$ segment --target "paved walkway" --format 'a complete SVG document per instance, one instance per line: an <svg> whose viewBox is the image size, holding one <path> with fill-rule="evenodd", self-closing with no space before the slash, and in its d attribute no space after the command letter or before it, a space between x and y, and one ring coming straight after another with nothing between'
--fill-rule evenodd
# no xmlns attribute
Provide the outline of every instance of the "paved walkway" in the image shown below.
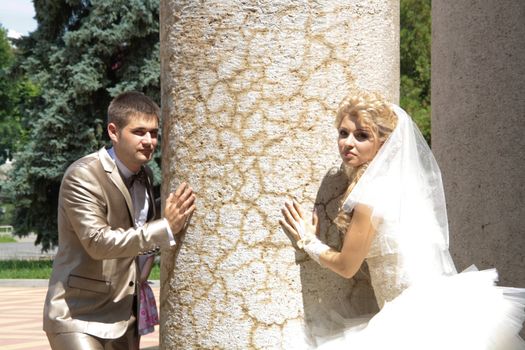
<svg viewBox="0 0 525 350"><path fill-rule="evenodd" d="M42 317L43 305L47 288L47 280L0 280L0 349L5 350L49 350L49 345L45 334L42 329ZM141 340L141 349L158 349L159 339L158 326L155 326L155 332L142 337ZM152 287L158 303L159 297L159 285L157 281Z"/></svg>
<svg viewBox="0 0 525 350"><path fill-rule="evenodd" d="M43 280L0 279L0 349L5 350L50 350L46 335L42 329L43 305L47 289L48 280ZM34 246L35 235L31 235L21 238L17 238L17 243L0 243L0 260L15 259L29 260L34 259L50 259L54 257L56 249L45 253L41 252L40 246ZM141 337L141 349L158 349L159 343L159 333L157 325L154 333ZM158 304L160 287L158 281L154 281L152 288Z"/></svg>

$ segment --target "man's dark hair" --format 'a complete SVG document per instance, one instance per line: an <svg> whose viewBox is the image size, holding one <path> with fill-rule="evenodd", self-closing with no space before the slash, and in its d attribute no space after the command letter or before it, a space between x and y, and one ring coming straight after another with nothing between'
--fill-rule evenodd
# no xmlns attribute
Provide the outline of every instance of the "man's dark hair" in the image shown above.
<svg viewBox="0 0 525 350"><path fill-rule="evenodd" d="M114 123L119 128L124 128L128 123L131 116L138 114L155 116L159 121L160 115L160 108L155 102L141 92L130 91L119 94L112 100L108 108L108 123Z"/></svg>

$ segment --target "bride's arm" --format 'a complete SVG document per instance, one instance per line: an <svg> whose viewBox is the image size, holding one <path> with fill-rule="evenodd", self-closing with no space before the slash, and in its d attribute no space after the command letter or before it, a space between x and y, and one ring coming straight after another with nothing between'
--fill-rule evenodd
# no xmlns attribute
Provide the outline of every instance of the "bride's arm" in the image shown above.
<svg viewBox="0 0 525 350"><path fill-rule="evenodd" d="M351 278L356 274L367 255L368 254L375 231L371 223L371 209L363 205L358 205L355 209L349 226L345 235L341 252L338 252L332 249L328 250L321 254L319 259L321 264L345 278Z"/></svg>
<svg viewBox="0 0 525 350"><path fill-rule="evenodd" d="M357 205L354 210L353 215L344 239L341 252L336 251L327 246L316 237L319 229L317 216L314 212L311 225L303 213L301 208L295 201L292 203L286 203L282 211L284 219L279 222L285 230L296 240L299 247L304 249L313 260L346 278L352 278L359 269L363 261L367 255L374 235L374 231L371 221L371 209L364 205Z"/></svg>

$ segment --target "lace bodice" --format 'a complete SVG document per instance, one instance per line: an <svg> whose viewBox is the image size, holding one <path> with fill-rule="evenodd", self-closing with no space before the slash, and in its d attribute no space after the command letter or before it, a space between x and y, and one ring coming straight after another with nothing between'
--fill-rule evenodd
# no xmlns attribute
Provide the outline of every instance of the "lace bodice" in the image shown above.
<svg viewBox="0 0 525 350"><path fill-rule="evenodd" d="M399 259L399 254L389 254L387 255L368 257L366 260L368 265L372 285L378 305L381 309L386 301L390 301L399 295L402 291L408 287L398 275Z"/></svg>
<svg viewBox="0 0 525 350"><path fill-rule="evenodd" d="M439 245L414 243L415 248L402 250L395 240L390 240L388 249L395 251L387 254L385 246L386 241L380 229L376 234L371 246L369 253L366 259L368 265L372 285L376 298L379 307L382 308L386 302L394 299L413 283L432 279L438 276L455 274L456 272L452 259L448 250L440 249ZM402 251L407 251L412 254L419 252L415 255L403 256Z"/></svg>

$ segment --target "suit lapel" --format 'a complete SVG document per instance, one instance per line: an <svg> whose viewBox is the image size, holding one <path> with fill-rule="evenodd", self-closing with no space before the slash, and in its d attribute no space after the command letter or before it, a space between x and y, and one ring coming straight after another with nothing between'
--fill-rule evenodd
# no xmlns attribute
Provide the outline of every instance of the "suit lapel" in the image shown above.
<svg viewBox="0 0 525 350"><path fill-rule="evenodd" d="M147 182L146 186L149 198L149 210L147 218L147 221L149 221L153 218L156 218L156 210L154 194L153 189L153 175L150 168L146 167L145 166L145 170L147 175Z"/></svg>
<svg viewBox="0 0 525 350"><path fill-rule="evenodd" d="M134 223L134 213L132 201L129 191L126 186L121 176L115 163L111 158L105 148L102 148L99 152L99 158L103 168L111 181L113 182L124 197L131 217Z"/></svg>

